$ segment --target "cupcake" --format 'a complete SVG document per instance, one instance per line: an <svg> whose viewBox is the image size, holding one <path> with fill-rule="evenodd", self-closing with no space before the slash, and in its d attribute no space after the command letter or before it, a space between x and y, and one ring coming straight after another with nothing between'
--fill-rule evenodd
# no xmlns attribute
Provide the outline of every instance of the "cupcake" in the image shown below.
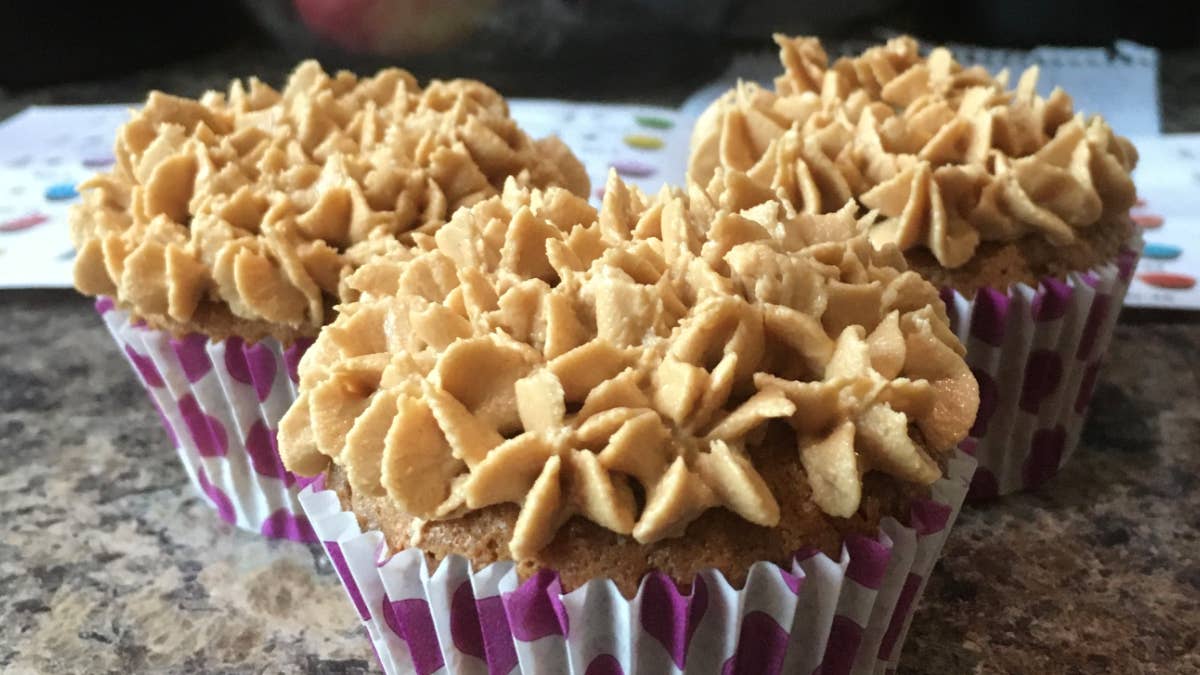
<svg viewBox="0 0 1200 675"><path fill-rule="evenodd" d="M743 82L704 112L693 130L689 172L693 180L706 182L719 167L743 171L762 187L787 196L804 212L821 213L836 209L851 198L875 214L868 236L875 245L893 244L902 251L910 268L941 288L954 331L967 347L967 360L979 382L982 408L963 447L980 461L971 496L983 498L1037 486L1053 476L1077 445L1090 395L1142 244L1128 213L1136 198L1131 176L1138 154L1128 140L1114 134L1102 118L1075 113L1070 97L1059 88L1043 98L1036 93L1037 67L1027 70L1010 90L1006 71L994 77L981 67L963 67L946 49L937 48L922 56L915 41L905 36L830 63L817 39L776 36L784 69L771 90Z"/></svg>
<svg viewBox="0 0 1200 675"><path fill-rule="evenodd" d="M974 420L979 394L935 288L909 270L895 246L871 247L851 204L832 215L806 215L740 173L721 171L707 189L669 190L650 200L612 174L600 212L564 189L535 190L509 182L502 194L459 211L434 235L418 237L414 248L371 261L346 280L360 298L343 306L301 361L298 398L280 423L280 452L289 471L317 478L300 499L362 619L386 672L604 672L860 672L894 667L915 604L966 492L974 462L954 449Z"/></svg>
<svg viewBox="0 0 1200 675"><path fill-rule="evenodd" d="M275 446L275 428L296 393L296 363L338 302L354 295L343 282L372 257L412 245L413 237L435 231L456 210L494 197L510 177L523 186L558 186L584 196L590 187L583 167L557 138L531 140L509 117L504 99L485 85L471 80L434 81L422 90L409 73L393 68L361 80L346 71L330 76L311 60L298 66L281 92L255 80L232 83L227 95L211 91L196 101L154 92L117 134L114 168L81 184L82 201L69 216L75 250L74 284L82 293L98 297L97 306L120 348L141 377L194 484L228 522L271 536L313 539L296 499L298 480L281 465Z"/></svg>

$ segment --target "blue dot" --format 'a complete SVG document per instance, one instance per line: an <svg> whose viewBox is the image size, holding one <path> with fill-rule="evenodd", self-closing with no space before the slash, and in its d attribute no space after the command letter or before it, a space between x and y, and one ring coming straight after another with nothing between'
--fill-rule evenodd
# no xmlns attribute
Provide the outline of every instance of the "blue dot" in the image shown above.
<svg viewBox="0 0 1200 675"><path fill-rule="evenodd" d="M1182 253L1182 248L1170 244L1154 243L1146 243L1143 251L1143 255L1148 258L1155 259L1166 259L1166 260L1178 258Z"/></svg>
<svg viewBox="0 0 1200 675"><path fill-rule="evenodd" d="M53 201L58 201L76 198L78 193L73 183L58 183L48 187L45 192L45 199Z"/></svg>

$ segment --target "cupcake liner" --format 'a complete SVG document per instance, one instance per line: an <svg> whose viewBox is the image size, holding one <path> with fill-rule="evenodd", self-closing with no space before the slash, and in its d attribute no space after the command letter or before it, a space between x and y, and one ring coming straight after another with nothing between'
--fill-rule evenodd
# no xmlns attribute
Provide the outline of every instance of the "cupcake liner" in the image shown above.
<svg viewBox="0 0 1200 675"><path fill-rule="evenodd" d="M558 574L544 569L521 583L512 562L493 563L473 572L467 559L451 555L430 573L422 550L410 548L388 556L383 533L377 530L362 531L354 513L344 510L336 493L324 489L323 479L305 488L299 497L369 636L384 671L389 674L503 673L592 675L682 673L762 674L779 673L893 673L917 603L967 491L976 461L959 451L949 464L947 476L932 486L931 497L914 503L909 527L888 518L875 537L848 536L838 559L815 551L799 551L788 567L760 561L751 568L743 589L734 588L718 570L699 573L685 595L662 573L648 573L632 601L623 597L611 579L594 580L569 593L562 594Z"/></svg>
<svg viewBox="0 0 1200 675"><path fill-rule="evenodd" d="M952 289L941 290L953 329L967 349L966 360L979 383L980 405L976 421L960 447L980 462L967 499L978 501L1039 486L1055 475L1076 448L1096 381L1142 246L1140 236L1133 237L1112 262L1083 273L1072 274L1065 280L1047 278L1035 288L1020 283L1004 291L983 287L972 301Z"/></svg>
<svg viewBox="0 0 1200 675"><path fill-rule="evenodd" d="M110 299L100 298L95 305L116 343L143 384L193 485L217 512L220 518L241 528L269 537L311 542L317 539L298 501L298 491L308 482L286 471L276 449L277 424L297 395L297 362L310 342L299 342L285 348L276 340L266 339L251 345L236 337L217 342L195 333L179 338L131 320L127 313L117 308Z"/></svg>

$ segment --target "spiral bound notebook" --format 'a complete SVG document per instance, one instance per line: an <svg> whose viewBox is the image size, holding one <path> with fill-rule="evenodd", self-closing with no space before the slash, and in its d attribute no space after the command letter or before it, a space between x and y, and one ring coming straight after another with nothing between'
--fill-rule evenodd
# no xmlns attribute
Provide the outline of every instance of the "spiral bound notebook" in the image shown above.
<svg viewBox="0 0 1200 675"><path fill-rule="evenodd" d="M961 61L982 63L995 72L1006 67L1016 75L1034 62L1041 68L1040 84L1046 94L1056 84L1071 92L1080 110L1105 115L1119 132L1134 139L1143 156L1135 177L1145 202L1135 214L1147 229L1148 251L1127 300L1127 304L1200 310L1200 290L1194 286L1200 273L1200 253L1195 232L1200 231L1200 135L1160 136L1157 100L1157 51L1129 43L1118 43L1112 50L1043 48L1027 52L954 47ZM75 184L112 163L111 145L116 129L128 116L129 104L118 105L34 107L0 123L0 288L70 287L73 253L68 236L66 212L77 198ZM688 134L695 117L710 101L741 78L768 81L780 70L774 53L738 57L724 77L697 92L679 109L648 106L521 99L510 100L511 113L532 136L559 135L586 165L595 190L591 198L597 205L610 167L651 194L666 184L682 184L686 167Z"/></svg>

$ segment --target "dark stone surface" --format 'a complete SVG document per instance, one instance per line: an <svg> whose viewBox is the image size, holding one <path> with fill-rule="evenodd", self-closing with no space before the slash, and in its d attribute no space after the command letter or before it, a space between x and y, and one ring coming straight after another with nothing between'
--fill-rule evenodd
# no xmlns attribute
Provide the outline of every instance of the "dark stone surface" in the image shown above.
<svg viewBox="0 0 1200 675"><path fill-rule="evenodd" d="M87 300L67 291L8 291L0 295L0 528L0 673L200 672L363 672L372 658L359 624L319 546L270 541L222 523L191 487L147 399Z"/></svg>
<svg viewBox="0 0 1200 675"><path fill-rule="evenodd" d="M1079 450L1062 472L1038 491L963 511L932 579L906 646L904 673L1200 673L1200 515L1200 452L1200 324L1195 316L1160 313L1145 320L1143 314L1129 312L1118 326Z"/></svg>
<svg viewBox="0 0 1200 675"><path fill-rule="evenodd" d="M319 548L264 540L221 523L192 490L145 397L86 300L66 291L4 291L0 298L0 671L16 673L124 672L355 673L377 670L355 615ZM1200 317L1177 312L1126 313L1118 327L1079 451L1065 470L1041 489L964 512L933 577L905 648L903 673L1081 673L1200 672ZM289 64L277 54L247 54L235 50L178 67L144 73L113 83L63 86L0 101L0 116L34 103L136 100L151 85L187 94L221 84L248 62L259 72L283 74ZM1200 128L1200 53L1166 55L1162 79L1165 128L1173 132ZM670 103L687 91L630 91L619 98Z"/></svg>

